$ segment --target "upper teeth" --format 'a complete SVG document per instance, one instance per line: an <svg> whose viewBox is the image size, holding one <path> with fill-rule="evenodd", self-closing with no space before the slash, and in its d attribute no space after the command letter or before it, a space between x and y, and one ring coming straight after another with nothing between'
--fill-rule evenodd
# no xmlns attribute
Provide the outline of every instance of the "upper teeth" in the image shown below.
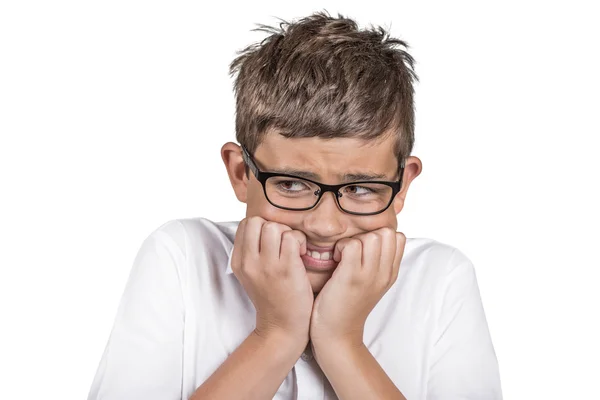
<svg viewBox="0 0 600 400"><path fill-rule="evenodd" d="M326 252L320 253L316 251L307 251L307 255L311 256L313 258L323 260L329 260L331 256L331 254L330 252Z"/></svg>

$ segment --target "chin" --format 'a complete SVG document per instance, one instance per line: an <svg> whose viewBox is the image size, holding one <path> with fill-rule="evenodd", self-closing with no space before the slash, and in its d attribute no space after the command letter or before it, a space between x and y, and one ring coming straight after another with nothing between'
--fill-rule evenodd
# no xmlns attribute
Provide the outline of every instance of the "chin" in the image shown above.
<svg viewBox="0 0 600 400"><path fill-rule="evenodd" d="M312 287L313 293L318 294L322 289L330 278L331 278L331 274L318 273L314 273L308 272L309 279Z"/></svg>

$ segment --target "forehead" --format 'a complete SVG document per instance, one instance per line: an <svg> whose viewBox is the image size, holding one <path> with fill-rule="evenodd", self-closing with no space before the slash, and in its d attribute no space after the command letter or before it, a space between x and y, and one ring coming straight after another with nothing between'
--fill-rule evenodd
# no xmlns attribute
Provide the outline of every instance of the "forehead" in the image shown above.
<svg viewBox="0 0 600 400"><path fill-rule="evenodd" d="M383 139L366 141L358 138L341 138L325 139L317 137L303 138L287 138L275 133L268 133L254 154L260 169L270 170L291 169L313 173L315 177L325 183L335 183L340 181L343 176L348 174L363 175L382 175L381 180L394 180L397 176L398 163L394 150L394 138L390 136Z"/></svg>

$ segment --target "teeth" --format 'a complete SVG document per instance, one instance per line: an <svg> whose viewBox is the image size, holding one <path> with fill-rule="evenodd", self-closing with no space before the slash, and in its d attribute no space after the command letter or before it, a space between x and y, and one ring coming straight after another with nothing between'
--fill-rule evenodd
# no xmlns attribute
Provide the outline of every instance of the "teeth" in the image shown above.
<svg viewBox="0 0 600 400"><path fill-rule="evenodd" d="M331 257L331 253L329 252L320 253L316 251L308 251L308 253L307 254L313 258L319 260L329 260Z"/></svg>

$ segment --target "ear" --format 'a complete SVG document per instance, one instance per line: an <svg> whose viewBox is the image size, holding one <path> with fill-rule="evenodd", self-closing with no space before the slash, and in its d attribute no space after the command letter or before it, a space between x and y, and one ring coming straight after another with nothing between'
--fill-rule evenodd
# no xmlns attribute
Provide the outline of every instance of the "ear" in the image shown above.
<svg viewBox="0 0 600 400"><path fill-rule="evenodd" d="M247 196L248 178L246 174L246 165L243 160L241 147L235 143L229 142L222 146L221 151L221 157L225 165L232 186L236 196L239 201L245 203L247 202Z"/></svg>
<svg viewBox="0 0 600 400"><path fill-rule="evenodd" d="M395 214L400 213L403 208L406 196L411 182L418 176L419 176L422 170L422 164L421 160L417 157L413 156L409 156L405 162L405 166L403 176L402 187L400 191L396 196L393 203Z"/></svg>

